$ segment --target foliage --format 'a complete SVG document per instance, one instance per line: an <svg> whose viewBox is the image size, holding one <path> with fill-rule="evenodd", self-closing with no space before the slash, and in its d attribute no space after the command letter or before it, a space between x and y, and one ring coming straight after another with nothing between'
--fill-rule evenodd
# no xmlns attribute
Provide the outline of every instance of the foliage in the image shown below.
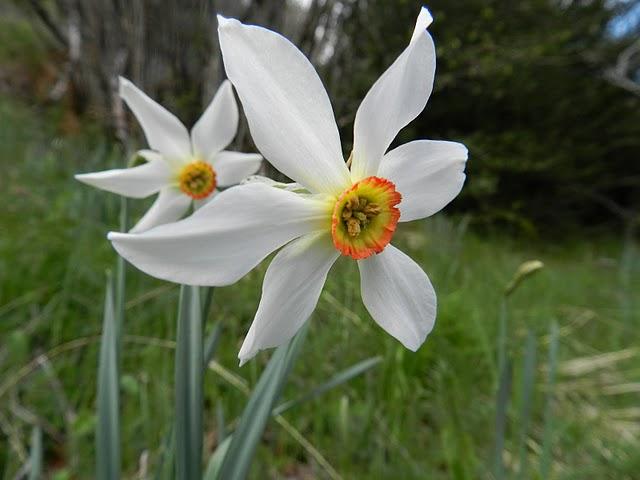
<svg viewBox="0 0 640 480"><path fill-rule="evenodd" d="M553 2L546 0L515 2L470 0L459 2L433 0L427 3L436 20L430 28L436 44L438 63L435 89L425 112L401 134L403 141L418 138L443 138L460 140L469 147L468 182L454 208L474 213L476 219L484 223L505 223L530 232L537 228L544 235L554 232L557 226L611 224L617 220L601 198L637 210L640 205L640 98L608 83L601 75L606 67L629 41L629 37L619 38L610 36L608 24L621 13L603 0L591 2ZM350 136L351 122L359 101L379 74L391 63L410 35L416 10L415 1L372 0L356 2L344 20L344 45L337 53L343 68L328 83L334 85L333 98L349 98L337 115L348 116L342 135Z"/></svg>
<svg viewBox="0 0 640 480"><path fill-rule="evenodd" d="M640 98L611 83L606 74L620 53L636 36L639 25L630 23L624 36L614 36L612 26L633 8L624 2L530 0L522 3L498 0L466 0L462 2L435 0L426 3L436 17L431 29L438 52L438 71L434 93L425 112L400 135L399 142L421 138L445 138L463 141L469 148L468 183L453 209L473 213L476 223L507 225L522 233L546 235L574 226L611 225L630 219L620 216L621 209L637 210L640 203ZM100 112L107 126L118 122L109 89L117 75L125 74L167 105L188 123L194 120L224 76L215 35L215 12L209 1L193 0L177 5L145 1L132 4L130 15L139 20L130 23L119 2L98 2L77 11L74 3L57 0L50 2L18 2L41 40L48 39L55 59L65 55L65 49L29 5L41 4L59 31L77 27L82 54L75 60L71 57L58 76L70 75L70 106L91 115ZM319 69L332 97L343 139L349 144L355 110L371 85L407 44L420 2L405 0L311 0L306 11L298 2L260 1L238 2L219 0L213 5L218 12L282 31L300 45ZM0 50L12 51L24 43L22 26ZM245 126L240 132L241 151L252 145Z"/></svg>
<svg viewBox="0 0 640 480"><path fill-rule="evenodd" d="M526 451L529 473L538 472L541 457L550 462L551 478L634 478L638 471L637 386L634 379L640 365L637 343L639 265L631 261L628 283L620 284L620 245L610 239L577 240L566 244L518 243L503 237L479 236L466 230L466 222L438 217L400 227L396 242L428 269L439 294L440 313L434 333L416 354L407 351L374 324L359 301L355 267L350 261L337 264L311 322L307 339L281 400L295 399L363 358L378 355L383 359L374 369L316 400L287 409L284 422L269 423L249 478L326 477L323 458L345 478L425 478L483 478L491 469L497 376L495 350L500 302L506 285L521 262L538 257L546 267L517 288L509 300L510 349L514 372L505 439L508 474L518 472L523 379L526 338L530 329L537 339L537 362ZM8 189L0 189L0 225L0 402L0 426L7 441L0 437L0 458L6 458L7 479L28 462L32 424L42 424L43 468L53 478L93 478L96 383L105 268L112 268L114 256L104 232L118 227L118 198L75 184L71 173L119 165L123 158L90 138L59 138L43 113L4 98L0 103L0 158ZM136 478L142 468L154 473L173 417L177 287L153 280L132 269L129 273L126 329L123 336L121 393L123 478ZM247 387L254 386L270 355L266 354L238 369L236 353L255 313L264 265L233 287L217 289L206 325L219 321L223 326L215 360L205 374L205 459L223 437L215 413L221 407L230 427L236 424L245 404ZM548 400L546 360L549 346L549 324L554 318L558 322L559 340L555 396ZM549 410L553 416L551 459L543 424ZM141 201L134 203L133 218L145 211Z"/></svg>

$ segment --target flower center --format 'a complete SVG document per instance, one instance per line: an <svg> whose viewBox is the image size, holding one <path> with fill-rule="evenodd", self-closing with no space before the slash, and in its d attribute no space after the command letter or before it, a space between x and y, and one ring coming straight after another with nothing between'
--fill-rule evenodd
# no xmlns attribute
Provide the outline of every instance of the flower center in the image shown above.
<svg viewBox="0 0 640 480"><path fill-rule="evenodd" d="M181 190L187 195L195 199L202 199L207 197L216 188L216 174L212 166L207 162L200 160L196 160L183 167L178 176L178 183Z"/></svg>
<svg viewBox="0 0 640 480"><path fill-rule="evenodd" d="M395 206L401 202L401 194L397 192L393 183L383 178L372 176L359 181L343 192L336 201L332 216L332 234L334 246L344 255L357 259L364 259L375 253L380 253L390 241L396 228L401 211Z"/></svg>

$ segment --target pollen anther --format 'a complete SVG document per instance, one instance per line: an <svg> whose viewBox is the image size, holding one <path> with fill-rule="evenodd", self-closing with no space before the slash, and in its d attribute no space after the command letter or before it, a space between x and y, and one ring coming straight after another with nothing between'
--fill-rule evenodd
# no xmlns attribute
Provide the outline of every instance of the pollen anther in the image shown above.
<svg viewBox="0 0 640 480"><path fill-rule="evenodd" d="M375 253L381 252L391 239L400 215L397 205L401 200L401 194L396 191L393 183L383 178L377 177L368 177L356 183L340 195L335 204L332 217L332 234L334 246L342 253L356 259L363 259Z"/></svg>
<svg viewBox="0 0 640 480"><path fill-rule="evenodd" d="M195 160L183 167L178 176L178 183L181 190L187 195L195 199L203 199L210 195L216 187L216 174L212 166L208 163L202 160Z"/></svg>

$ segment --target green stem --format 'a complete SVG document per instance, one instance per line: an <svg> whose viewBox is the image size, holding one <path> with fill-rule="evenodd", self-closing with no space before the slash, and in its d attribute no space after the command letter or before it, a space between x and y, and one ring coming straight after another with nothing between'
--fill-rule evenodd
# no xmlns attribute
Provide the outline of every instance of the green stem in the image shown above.
<svg viewBox="0 0 640 480"><path fill-rule="evenodd" d="M123 257L118 256L116 265L115 306L116 323L115 327L116 347L116 352L118 367L120 371L120 358L122 331L124 323L125 312L126 268L126 263ZM122 196L120 199L121 203L120 210L120 231L125 233L128 229L128 203L127 198Z"/></svg>
<svg viewBox="0 0 640 480"><path fill-rule="evenodd" d="M175 444L176 452L176 478L180 480L200 480L202 473L203 415L203 365L204 361L202 313L199 287L181 286L178 318L175 375L176 440Z"/></svg>
<svg viewBox="0 0 640 480"><path fill-rule="evenodd" d="M553 414L553 403L556 378L559 343L559 329L557 323L554 321L551 326L548 356L548 383L545 402L544 421L544 430L540 469L540 478L544 479L549 478L552 454Z"/></svg>

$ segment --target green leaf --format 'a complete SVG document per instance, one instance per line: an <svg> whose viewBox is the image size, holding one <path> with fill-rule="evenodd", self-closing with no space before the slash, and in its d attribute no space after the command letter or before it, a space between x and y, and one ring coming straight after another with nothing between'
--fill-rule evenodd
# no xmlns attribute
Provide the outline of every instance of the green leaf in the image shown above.
<svg viewBox="0 0 640 480"><path fill-rule="evenodd" d="M273 411L273 415L280 415L291 408L300 404L306 401L312 400L320 396L329 390L349 381L353 378L363 373L377 365L383 359L379 355L365 360L358 363L337 374L326 382L314 388L305 394L291 400L284 402L276 407Z"/></svg>
<svg viewBox="0 0 640 480"><path fill-rule="evenodd" d="M550 471L552 454L553 426L553 409L554 391L556 378L558 354L559 342L559 329L557 323L554 321L551 326L548 356L548 382L545 401L544 424L544 430L540 463L540 478L550 478Z"/></svg>
<svg viewBox="0 0 640 480"><path fill-rule="evenodd" d="M502 457L505 441L505 433L506 429L508 404L511 386L512 372L512 365L509 357L505 356L503 369L500 373L499 385L496 400L495 438L494 457L494 476L496 480L503 480L505 477L504 466Z"/></svg>
<svg viewBox="0 0 640 480"><path fill-rule="evenodd" d="M42 434L40 429L37 425L32 431L31 448L29 462L29 473L28 480L37 480L41 479L42 475L43 447L42 449Z"/></svg>
<svg viewBox="0 0 640 480"><path fill-rule="evenodd" d="M175 430L173 424L165 435L161 446L160 457L154 478L157 480L174 480L175 476Z"/></svg>
<svg viewBox="0 0 640 480"><path fill-rule="evenodd" d="M103 325L101 338L98 371L98 382L97 403L98 419L96 435L97 469L97 480L116 480L120 478L120 468L121 462L120 453L119 400L119 391L117 350L116 323L111 278L107 279L106 286Z"/></svg>
<svg viewBox="0 0 640 480"><path fill-rule="evenodd" d="M221 465L216 478L227 480L242 480L246 478L258 443L271 416L274 405L280 394L285 381L298 355L307 331L307 324L305 324L294 338L276 349L259 380L246 406L236 429L231 437L227 452Z"/></svg>
<svg viewBox="0 0 640 480"><path fill-rule="evenodd" d="M527 460L527 440L531 414L535 377L536 355L536 338L533 331L529 331L527 338L523 370L521 398L520 431L519 456L519 467L518 478L522 479L526 478Z"/></svg>
<svg viewBox="0 0 640 480"><path fill-rule="evenodd" d="M217 322L213 327L207 338L205 345L204 352L204 358L203 367L206 371L207 366L212 360L218 345L220 338L222 329L221 327L221 323Z"/></svg>
<svg viewBox="0 0 640 480"><path fill-rule="evenodd" d="M203 364L202 313L200 300L199 287L182 286L180 294L177 335L175 375L176 425L175 429L176 437L175 445L176 449L176 472L178 480L200 480L202 472L203 416Z"/></svg>
<svg viewBox="0 0 640 480"><path fill-rule="evenodd" d="M232 436L230 436L225 438L222 442L216 449L214 453L211 457L208 464L203 480L215 480L219 478L221 468L225 457L231 443Z"/></svg>
<svg viewBox="0 0 640 480"><path fill-rule="evenodd" d="M125 313L126 264L124 257L118 256L116 261L115 294L114 309L116 318L115 325L116 356L118 365L118 369L120 369L120 359L122 331ZM123 195L120 199L120 231L125 232L128 230L128 200Z"/></svg>
<svg viewBox="0 0 640 480"><path fill-rule="evenodd" d="M214 287L201 287L202 310L203 314L203 320L205 323L209 315L213 299Z"/></svg>

